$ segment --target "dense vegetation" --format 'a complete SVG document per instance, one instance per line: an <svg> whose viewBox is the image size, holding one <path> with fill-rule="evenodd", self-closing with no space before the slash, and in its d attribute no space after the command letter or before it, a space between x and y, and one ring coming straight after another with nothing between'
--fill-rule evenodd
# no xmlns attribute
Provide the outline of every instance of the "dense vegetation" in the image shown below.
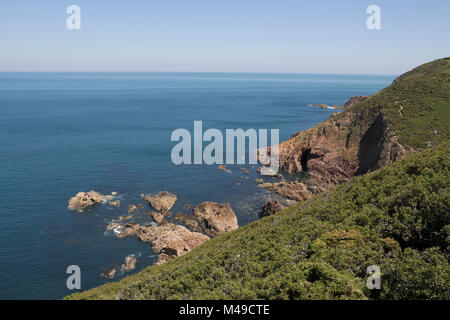
<svg viewBox="0 0 450 320"><path fill-rule="evenodd" d="M358 130L373 122L380 111L387 120L389 129L398 137L401 144L417 150L432 145L436 145L443 141L448 141L450 129L450 111L449 107L450 95L450 56L424 64L400 76L389 86L376 94L346 110L348 112L357 112L362 115L355 121L352 134L358 137L362 136ZM339 116L344 117L344 113Z"/></svg>
<svg viewBox="0 0 450 320"><path fill-rule="evenodd" d="M355 178L334 190L207 242L188 254L163 265L152 266L137 274L116 283L112 283L69 297L79 299L293 299L450 299L450 268L449 259L450 219L449 215L450 193L448 186L450 179L449 143L444 143L364 176ZM366 268L371 265L378 265L381 270L381 290L369 290L366 286ZM408 141L414 141L415 135L407 137Z"/></svg>

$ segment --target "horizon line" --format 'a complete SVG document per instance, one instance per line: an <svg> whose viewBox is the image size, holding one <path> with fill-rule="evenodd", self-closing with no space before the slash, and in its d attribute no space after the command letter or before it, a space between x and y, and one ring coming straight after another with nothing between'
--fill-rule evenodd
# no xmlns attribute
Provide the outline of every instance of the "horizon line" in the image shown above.
<svg viewBox="0 0 450 320"><path fill-rule="evenodd" d="M400 74L391 74L351 73L325 73L317 72L319 73L309 72L272 72L256 71L252 72L242 71L130 71L125 70L119 71L110 70L106 71L105 70L101 71L92 70L82 71L68 71L64 70L54 71L50 71L46 70L42 71L32 71L16 70L8 71L0 70L0 73L181 73L192 74L196 73L209 74L262 74L285 75L337 75L360 76L392 76L396 77Z"/></svg>

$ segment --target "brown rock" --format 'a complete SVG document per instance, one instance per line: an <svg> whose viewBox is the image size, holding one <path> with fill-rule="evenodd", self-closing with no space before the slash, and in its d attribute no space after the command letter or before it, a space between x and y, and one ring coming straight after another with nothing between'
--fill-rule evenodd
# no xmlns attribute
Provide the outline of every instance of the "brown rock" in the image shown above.
<svg viewBox="0 0 450 320"><path fill-rule="evenodd" d="M266 201L261 209L260 214L259 213L260 218L272 215L284 209L285 208L279 201L275 200L268 200L270 201Z"/></svg>
<svg viewBox="0 0 450 320"><path fill-rule="evenodd" d="M218 169L224 171L228 173L231 173L231 170L227 169L228 168L224 165L220 165L219 164Z"/></svg>
<svg viewBox="0 0 450 320"><path fill-rule="evenodd" d="M311 197L314 193L310 191L304 183L296 181L282 181L275 183L266 183L259 185L265 188L270 189L274 191L280 195L289 199L299 201L303 201Z"/></svg>
<svg viewBox="0 0 450 320"><path fill-rule="evenodd" d="M352 97L342 106L344 109L352 106L355 104L365 100L370 96L354 96L356 97Z"/></svg>
<svg viewBox="0 0 450 320"><path fill-rule="evenodd" d="M100 274L102 275L99 276L103 277L107 279L112 279L114 278L117 271L117 269L116 267L112 267L108 269L104 272Z"/></svg>
<svg viewBox="0 0 450 320"><path fill-rule="evenodd" d="M137 206L133 204L131 205L129 205L128 212L131 213L132 213L137 210Z"/></svg>
<svg viewBox="0 0 450 320"><path fill-rule="evenodd" d="M113 229L116 236L116 237L120 238L124 238L126 237L135 235L140 229L141 227L137 224L128 223L121 226L119 224L119 226Z"/></svg>
<svg viewBox="0 0 450 320"><path fill-rule="evenodd" d="M200 232L202 231L197 221L192 217L184 213L180 212L178 212L175 216L175 220L182 223L190 229L191 231Z"/></svg>
<svg viewBox="0 0 450 320"><path fill-rule="evenodd" d="M109 231L114 229L118 227L119 225L119 223L111 222L107 225L107 230Z"/></svg>
<svg viewBox="0 0 450 320"><path fill-rule="evenodd" d="M105 201L112 200L112 196L106 196L102 195L99 193L92 190L88 192L80 192L78 193L73 197L69 200L68 207L71 210L75 210L79 212L83 212L83 208L84 209L97 203L100 203Z"/></svg>
<svg viewBox="0 0 450 320"><path fill-rule="evenodd" d="M130 271L134 269L136 265L137 259L132 255L125 257L125 261L123 265L122 263L121 269L124 271Z"/></svg>
<svg viewBox="0 0 450 320"><path fill-rule="evenodd" d="M240 168L243 173L245 174L249 174L250 173L247 169L243 168Z"/></svg>
<svg viewBox="0 0 450 320"><path fill-rule="evenodd" d="M164 220L164 215L158 212L154 211L146 211L147 215L151 217L157 224L161 224Z"/></svg>
<svg viewBox="0 0 450 320"><path fill-rule="evenodd" d="M120 200L116 200L108 202L110 205L116 207L120 207Z"/></svg>
<svg viewBox="0 0 450 320"><path fill-rule="evenodd" d="M159 211L163 211L164 212L170 210L174 205L177 199L177 196L166 191L162 191L157 195L151 195L143 196L143 199L148 202L150 206Z"/></svg>
<svg viewBox="0 0 450 320"><path fill-rule="evenodd" d="M193 209L193 213L204 229L207 234L213 237L217 236L224 233L231 231L238 228L238 222L236 217L229 203L221 204L213 202L204 202Z"/></svg>

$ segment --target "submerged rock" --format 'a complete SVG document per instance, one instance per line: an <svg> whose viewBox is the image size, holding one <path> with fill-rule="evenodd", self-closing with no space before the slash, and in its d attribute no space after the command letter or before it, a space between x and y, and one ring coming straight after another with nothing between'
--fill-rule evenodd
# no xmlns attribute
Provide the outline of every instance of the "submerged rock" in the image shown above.
<svg viewBox="0 0 450 320"><path fill-rule="evenodd" d="M229 203L222 204L213 202L204 202L193 209L193 213L207 234L213 237L217 236L224 233L234 230L238 228L238 222L236 216Z"/></svg>
<svg viewBox="0 0 450 320"><path fill-rule="evenodd" d="M232 173L231 170L227 169L228 168L224 165L220 165L219 164L218 169L231 174Z"/></svg>
<svg viewBox="0 0 450 320"><path fill-rule="evenodd" d="M265 202L259 214L260 218L272 215L284 209L285 207L277 200L270 200Z"/></svg>
<svg viewBox="0 0 450 320"><path fill-rule="evenodd" d="M131 205L129 205L128 212L131 213L132 213L137 210L137 206L133 204Z"/></svg>
<svg viewBox="0 0 450 320"><path fill-rule="evenodd" d="M111 196L106 196L92 190L88 192L80 192L70 199L68 205L68 209L73 210L75 210L79 212L83 212L84 209L97 203L105 202L109 200L112 200L114 198Z"/></svg>
<svg viewBox="0 0 450 320"><path fill-rule="evenodd" d="M162 191L157 195L147 195L143 196L143 199L148 202L150 206L159 211L161 211L165 212L171 209L174 205L177 200L177 196L166 191Z"/></svg>
<svg viewBox="0 0 450 320"><path fill-rule="evenodd" d="M130 219L133 215L131 213L130 215L124 216L119 216L119 221L122 221Z"/></svg>

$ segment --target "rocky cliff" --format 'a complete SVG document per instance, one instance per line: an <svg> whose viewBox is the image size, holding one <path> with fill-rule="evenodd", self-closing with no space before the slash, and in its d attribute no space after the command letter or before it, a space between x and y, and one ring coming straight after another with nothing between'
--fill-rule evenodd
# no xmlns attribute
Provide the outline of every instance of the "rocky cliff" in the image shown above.
<svg viewBox="0 0 450 320"><path fill-rule="evenodd" d="M318 193L332 188L356 175L361 175L373 171L423 148L447 140L448 124L450 122L448 108L449 99L450 59L445 58L421 66L399 77L388 87L373 96L352 98L345 104L346 108L343 112L334 113L329 119L305 131L296 133L288 140L280 143L280 169L289 173L305 173L307 178L297 181L273 183L265 186L290 199L302 201ZM410 125L414 127L411 135L408 130ZM430 100L430 95L434 92L435 96Z"/></svg>

